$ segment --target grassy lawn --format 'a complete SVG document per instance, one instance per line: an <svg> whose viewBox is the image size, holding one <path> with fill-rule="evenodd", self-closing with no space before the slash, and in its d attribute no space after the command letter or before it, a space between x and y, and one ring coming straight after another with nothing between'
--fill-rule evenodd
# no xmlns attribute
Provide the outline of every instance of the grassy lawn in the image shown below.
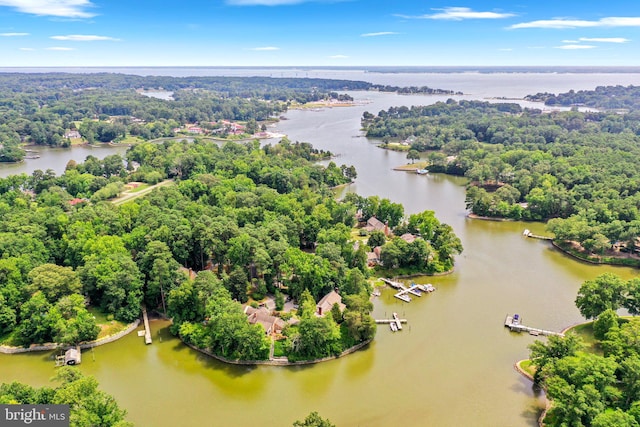
<svg viewBox="0 0 640 427"><path fill-rule="evenodd" d="M381 148L390 149L390 150L399 151L408 151L412 148L411 147L410 145L402 145L402 143L392 142L389 143L380 145Z"/></svg>
<svg viewBox="0 0 640 427"><path fill-rule="evenodd" d="M603 355L602 349L599 344L598 340L594 337L593 332L593 322L588 322L590 323L581 324L574 327L568 330L567 332L573 332L582 338L585 345L585 350L599 355Z"/></svg>
<svg viewBox="0 0 640 427"><path fill-rule="evenodd" d="M145 141L145 140L136 136L128 135L127 136L117 141L118 144L135 144L140 143Z"/></svg>
<svg viewBox="0 0 640 427"><path fill-rule="evenodd" d="M125 329L127 325L119 321L113 320L108 320L108 316L95 307L89 307L88 310L95 318L97 323L100 328L100 332L98 336L98 339L106 337L112 335L121 331Z"/></svg>
<svg viewBox="0 0 640 427"><path fill-rule="evenodd" d="M109 200L115 205L119 205L128 201L130 201L142 196L150 192L155 188L167 185L173 185L174 181L172 179L168 179L154 185L148 185L145 187L143 186L147 184L142 185L136 189L135 188L136 192L128 191L123 192L119 197Z"/></svg>
<svg viewBox="0 0 640 427"><path fill-rule="evenodd" d="M350 235L351 239L355 241L359 241L366 244L366 241L367 243L369 237L368 234L364 236L360 235L360 228L353 228Z"/></svg>
<svg viewBox="0 0 640 427"><path fill-rule="evenodd" d="M136 193L140 191L150 187L150 185L145 183L142 184L135 188L125 191L125 193Z"/></svg>
<svg viewBox="0 0 640 427"><path fill-rule="evenodd" d="M528 360L524 360L519 363L519 367L524 371L528 373L529 375L534 376L536 370L534 366L533 365L531 360L527 359Z"/></svg>
<svg viewBox="0 0 640 427"><path fill-rule="evenodd" d="M412 164L407 164L395 167L394 170L403 170L412 171L416 169L424 169L428 166L428 162L426 161L419 161Z"/></svg>

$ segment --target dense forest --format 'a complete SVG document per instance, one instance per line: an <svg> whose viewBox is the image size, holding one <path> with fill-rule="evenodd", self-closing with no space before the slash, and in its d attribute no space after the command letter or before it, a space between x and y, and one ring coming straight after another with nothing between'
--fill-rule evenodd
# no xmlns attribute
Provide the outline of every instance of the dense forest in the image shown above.
<svg viewBox="0 0 640 427"><path fill-rule="evenodd" d="M128 151L126 161L116 154L101 160L90 157L83 163L70 162L63 176L41 171L0 180L0 308L0 334L15 344L52 341L75 343L95 338L97 331L94 317L86 314L85 301L117 320L128 322L138 317L142 303L173 318L173 332L180 334L185 341L231 359L262 359L268 356L269 343L262 327L248 323L240 303L262 300L268 292L281 301L285 295L299 303L298 320L284 331L287 341L282 351L292 359L308 359L336 354L358 342L371 339L376 330L370 312L366 245L354 245L351 235L358 209L426 237L418 246L422 257L414 257L426 271L443 271L451 267L454 255L462 249L451 228L438 222L431 211L402 225L402 207L376 197L364 198L354 195L337 202L329 188L355 179L354 167L319 166L316 161L327 156L306 143L292 143L285 139L274 145L228 142L222 145L199 139L189 142L140 143ZM172 178L176 185L159 188L149 195L117 206L108 201L122 191L123 184L133 180L155 182ZM330 316L315 317L315 302L334 289L341 295L346 309ZM193 279L179 271L179 267L201 272Z"/></svg>
<svg viewBox="0 0 640 427"><path fill-rule="evenodd" d="M533 101L541 101L550 106L584 106L594 108L601 110L636 110L640 109L640 86L619 86L599 86L594 90L569 91L569 92L556 95L549 93L540 93L533 95L528 95L525 99Z"/></svg>
<svg viewBox="0 0 640 427"><path fill-rule="evenodd" d="M523 109L517 104L451 100L424 107L394 107L375 115L365 112L362 121L368 136L404 141L413 150L427 153L425 157L429 171L468 176L470 180L466 198L467 208L476 215L531 220L549 220L549 228L559 240L573 241L589 252L600 254L615 248L632 251L640 234L640 176L636 162L640 155L640 113L634 112L623 115L612 113L568 111L548 113L532 109Z"/></svg>
<svg viewBox="0 0 640 427"><path fill-rule="evenodd" d="M549 426L636 427L640 426L640 345L638 338L640 331L640 318L618 317L616 310L623 307L633 314L640 314L640 280L636 278L626 281L615 275L608 273L583 283L576 299L576 304L585 318L596 320L592 323L578 327L584 339L572 331L564 337L551 336L546 343L537 341L530 346L532 363L535 368L534 381L544 387L551 404L543 423Z"/></svg>
<svg viewBox="0 0 640 427"><path fill-rule="evenodd" d="M79 74L75 73L1 73L0 92L8 92L23 93L62 89L81 90L96 88L112 91L117 91L131 89L176 91L201 89L217 93L229 97L258 98L284 101L298 99L302 102L306 100L305 96L316 96L337 91L376 90L390 92L446 94L455 94L452 90L430 88L426 86L416 87L403 87L373 84L365 81L342 80L313 78L261 77L195 76L191 77L145 76L105 73Z"/></svg>

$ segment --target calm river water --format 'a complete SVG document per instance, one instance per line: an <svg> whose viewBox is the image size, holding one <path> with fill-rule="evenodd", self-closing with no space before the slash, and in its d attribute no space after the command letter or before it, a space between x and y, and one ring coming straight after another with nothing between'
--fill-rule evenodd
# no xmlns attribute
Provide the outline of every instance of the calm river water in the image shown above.
<svg viewBox="0 0 640 427"><path fill-rule="evenodd" d="M534 337L509 333L502 325L506 313L520 313L526 324L555 331L582 320L573 302L581 282L609 270L628 278L638 275L635 269L589 266L563 256L546 243L521 237L524 227L544 235L544 224L478 221L466 218L463 179L438 175L421 176L391 170L395 166L406 163L405 154L385 151L360 135L359 120L365 110L375 113L392 105L413 105L429 103L446 98L368 93L352 93L358 99L368 99L368 104L350 108L289 112L277 128L295 141L307 141L338 154L337 163L354 164L358 172L357 182L348 189L365 196L376 194L404 204L407 214L433 209L439 219L452 225L465 246L452 275L420 279L435 285L438 291L406 304L394 299L390 290L375 301L375 317L382 317L396 311L410 321L403 332L392 334L386 327L380 327L374 343L366 349L345 358L313 366L298 368L228 366L193 352L168 334L166 322L152 322L154 343L148 347L134 333L115 343L84 353L81 370L98 378L102 388L113 394L129 412L129 419L140 426L204 425L209 426L245 426L257 423L284 427L316 410L339 426L535 426L544 401L513 368L515 361L526 357ZM513 75L507 76L519 90L505 89L503 75L450 75L491 96L519 96L540 91L585 88L584 80L591 79L587 87L616 82L614 75L579 75L576 86L566 75ZM36 385L46 384L55 371L49 354L0 355L0 381L20 380ZM444 88L423 74L409 76L414 83ZM620 84L640 83L640 75L618 75Z"/></svg>

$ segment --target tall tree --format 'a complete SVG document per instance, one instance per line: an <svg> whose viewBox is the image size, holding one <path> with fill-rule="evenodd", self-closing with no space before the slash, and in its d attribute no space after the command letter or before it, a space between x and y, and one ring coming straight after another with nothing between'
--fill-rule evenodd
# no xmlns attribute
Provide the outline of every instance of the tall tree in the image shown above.
<svg viewBox="0 0 640 427"><path fill-rule="evenodd" d="M611 273L605 273L592 280L585 281L581 286L576 299L576 305L584 317L588 319L596 318L603 312L608 309L616 310L621 307L623 300L623 294L626 284L620 277Z"/></svg>

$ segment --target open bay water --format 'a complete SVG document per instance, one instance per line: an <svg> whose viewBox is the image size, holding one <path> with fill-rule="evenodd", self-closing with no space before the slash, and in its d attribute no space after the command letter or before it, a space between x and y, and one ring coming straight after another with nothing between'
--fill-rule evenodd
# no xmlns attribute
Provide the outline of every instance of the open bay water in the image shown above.
<svg viewBox="0 0 640 427"><path fill-rule="evenodd" d="M520 313L524 324L556 331L582 320L573 300L581 283L609 270L627 278L638 276L638 270L582 264L552 249L546 242L522 238L523 228L545 235L544 224L471 220L466 217L463 178L440 175L420 176L391 169L406 162L406 154L382 150L360 133L360 118L365 110L374 113L392 106L429 104L449 97L357 92L350 93L365 104L347 108L326 108L319 111L290 110L276 127L293 141L306 141L336 154L336 163L356 166L359 178L347 189L366 196L375 194L403 204L407 214L432 209L441 221L451 224L466 248L456 260L456 270L448 276L419 278L417 282L435 284L437 291L406 304L394 298L391 290L385 290L375 302L374 317L387 317L396 311L409 322L403 331L395 334L381 324L374 342L367 348L347 357L313 366L292 368L228 366L197 353L169 335L166 322L152 321L154 343L148 347L134 334L84 354L80 370L97 378L104 390L113 394L137 426L174 426L178 425L245 426L260 422L275 426L288 426L315 410L340 427L371 426L535 426L545 399L534 391L531 383L516 372L512 364L528 355L527 346L537 338L511 333L502 326L506 314ZM430 86L464 91L466 98L520 97L531 93L587 89L606 84L640 84L640 74L536 74L426 73L382 74L340 70L324 71L326 78L390 79L388 84ZM21 355L0 355L0 382L19 380L35 385L47 385L55 369L49 353Z"/></svg>

